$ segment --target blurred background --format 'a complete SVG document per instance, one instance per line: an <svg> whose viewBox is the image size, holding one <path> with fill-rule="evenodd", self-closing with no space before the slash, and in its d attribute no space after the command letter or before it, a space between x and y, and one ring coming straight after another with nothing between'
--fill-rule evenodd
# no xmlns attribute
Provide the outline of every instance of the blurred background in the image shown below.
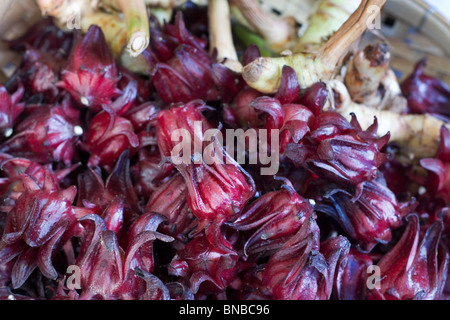
<svg viewBox="0 0 450 320"><path fill-rule="evenodd" d="M450 20L450 1L446 0L426 0L427 4L428 3L434 7L449 20Z"/></svg>

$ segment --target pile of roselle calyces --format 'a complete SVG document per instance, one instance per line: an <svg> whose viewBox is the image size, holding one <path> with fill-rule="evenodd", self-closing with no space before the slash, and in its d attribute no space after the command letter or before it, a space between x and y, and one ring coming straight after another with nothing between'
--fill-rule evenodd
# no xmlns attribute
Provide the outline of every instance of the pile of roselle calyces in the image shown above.
<svg viewBox="0 0 450 320"><path fill-rule="evenodd" d="M201 27L203 10L177 11L172 20L164 24L150 18L151 43L142 54L150 70L149 76L135 74L114 60L101 29L93 24L86 33L61 31L50 18L43 19L25 35L7 44L22 55L22 64L8 81L0 86L1 179L0 238L0 299L20 300L368 300L447 299L450 295L449 269L450 221L450 131L443 125L435 155L408 162L399 157L401 146L390 140L390 134L376 135L383 119L371 118L372 125L363 129L356 114L349 118L327 107L330 97L339 98L325 81L301 89L294 68L285 65L277 93L267 94L250 87L240 74L222 64L210 53L206 26ZM223 145L214 149L215 162L175 163L170 155L178 143L171 134L180 129L194 137L210 129L253 129L279 132L279 169L276 175L264 175L261 171L267 164L236 161ZM404 115L438 115L442 121L450 114L450 89L442 81L424 74L422 61L401 87L409 108ZM258 47L250 44L241 55L244 66L261 57ZM194 125L201 122L201 133Z"/></svg>

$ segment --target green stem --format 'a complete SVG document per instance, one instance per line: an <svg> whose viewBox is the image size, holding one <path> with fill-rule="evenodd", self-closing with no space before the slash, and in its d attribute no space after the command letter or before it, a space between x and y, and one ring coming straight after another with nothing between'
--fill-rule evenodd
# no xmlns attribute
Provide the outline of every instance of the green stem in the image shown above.
<svg viewBox="0 0 450 320"><path fill-rule="evenodd" d="M135 57L141 54L148 46L150 41L149 20L147 12L147 8L144 0L115 0L118 8L123 12L125 18L127 37L127 48L131 56Z"/></svg>
<svg viewBox="0 0 450 320"><path fill-rule="evenodd" d="M257 45L259 49L262 56L269 57L274 56L274 52L272 51L270 47L267 43L261 36L254 32L253 32L245 26L239 23L234 23L232 27L233 33L239 40L245 48L246 48L253 44Z"/></svg>

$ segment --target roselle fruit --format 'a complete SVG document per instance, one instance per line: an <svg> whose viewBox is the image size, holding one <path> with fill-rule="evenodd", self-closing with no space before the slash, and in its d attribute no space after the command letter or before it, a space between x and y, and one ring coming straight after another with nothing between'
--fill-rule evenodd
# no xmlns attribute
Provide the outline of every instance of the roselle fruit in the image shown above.
<svg viewBox="0 0 450 320"><path fill-rule="evenodd" d="M250 87L244 87L236 96L233 100L231 104L232 109L236 114L237 120L237 124L242 128L256 128L260 127L264 124L264 120L260 118L261 112L250 105L254 100L262 95L261 93Z"/></svg>
<svg viewBox="0 0 450 320"><path fill-rule="evenodd" d="M22 63L20 67L9 81L10 85L8 86L13 86L15 82L20 83L25 87L25 91L24 100L31 102L45 104L54 104L66 94L66 92L57 86L60 77L60 73L63 66L64 60L57 60L53 54L39 51L29 46L24 54Z"/></svg>
<svg viewBox="0 0 450 320"><path fill-rule="evenodd" d="M279 129L282 127L284 120L284 111L280 101L274 98L266 96L262 96L255 99L251 102L251 107L255 108L260 112L261 116L264 114L264 123L263 128L270 130L275 129Z"/></svg>
<svg viewBox="0 0 450 320"><path fill-rule="evenodd" d="M227 223L230 227L243 232L244 231L252 230L250 235L245 243L244 250L245 254L254 258L264 256L269 256L279 250L289 238L296 234L307 218L313 214L313 208L308 201L302 197L294 190L290 181L284 179L282 189L266 193L245 207L241 215L234 221Z"/></svg>
<svg viewBox="0 0 450 320"><path fill-rule="evenodd" d="M347 256L345 262L342 263L340 268L336 271L336 279L334 284L333 295L336 300L365 300L367 293L367 282L370 269L369 268L375 264L372 257L367 254L361 252L353 246Z"/></svg>
<svg viewBox="0 0 450 320"><path fill-rule="evenodd" d="M73 186L64 190L56 190L50 180L41 187L30 177L24 177L24 185L25 189L7 213L4 230L0 243L0 265L16 259L11 272L11 282L13 288L20 288L37 266L44 276L55 280L58 275L52 264L52 256L65 241L77 232L77 223L76 212L72 205L76 195L76 187Z"/></svg>
<svg viewBox="0 0 450 320"><path fill-rule="evenodd" d="M309 88L305 90L301 93L299 98L298 103L305 106L316 116L321 114L324 106L327 101L329 95L329 91L325 82L318 82Z"/></svg>
<svg viewBox="0 0 450 320"><path fill-rule="evenodd" d="M82 206L89 202L91 208L94 206L98 207L101 212L114 197L108 194L105 184L103 180L100 168L91 167L88 168L77 176L78 193L77 202L77 206Z"/></svg>
<svg viewBox="0 0 450 320"><path fill-rule="evenodd" d="M253 89L249 88L244 88L235 99L233 106L235 112L237 116L238 123L243 127L248 127L254 129L278 130L282 127L284 119L284 112L281 103L278 99L271 97L262 95Z"/></svg>
<svg viewBox="0 0 450 320"><path fill-rule="evenodd" d="M156 40L150 42L150 47L151 51L154 55L154 58L158 61L166 61L173 57L174 57L174 51L181 43L178 38L174 36L169 34L159 26L155 26L150 28L150 37Z"/></svg>
<svg viewBox="0 0 450 320"><path fill-rule="evenodd" d="M193 164L181 168L177 167L184 179L187 187L186 201L189 208L199 221L199 225L196 229L205 228L206 236L210 241L223 251L228 252L231 250L223 241L221 234L221 226L227 221L239 215L245 205L255 195L255 189L252 177L247 173L237 164L222 164L211 166L204 164L199 165Z"/></svg>
<svg viewBox="0 0 450 320"><path fill-rule="evenodd" d="M215 151L210 165L203 160L197 161L190 159L186 163L182 162L174 165L184 178L187 188L187 204L197 218L204 222L204 224L213 227L222 225L240 212L245 204L254 196L255 191L253 178L246 172L226 153L221 145L214 142ZM171 133L182 128L192 140L186 143L193 156L197 153L196 146L203 147L202 136L207 129L212 127L200 112L206 107L202 104L192 102L186 105L179 105L163 111L157 116L157 131L158 144L163 156L170 157L173 150L177 144L172 140ZM203 126L199 130L195 128L197 124Z"/></svg>
<svg viewBox="0 0 450 320"><path fill-rule="evenodd" d="M280 139L279 144L279 151L282 155L289 143L298 143L310 130L314 122L314 114L305 106L297 103L299 94L299 87L295 73L291 67L285 67L283 70L280 88L275 97L263 96L257 96L248 104L256 111L248 113L251 117L252 128L263 128L267 130L279 130ZM244 110L248 108L244 99L241 103ZM247 99L252 97L252 91L245 95ZM241 93L245 93L244 89Z"/></svg>
<svg viewBox="0 0 450 320"><path fill-rule="evenodd" d="M413 212L416 206L416 202L413 198L410 202L401 203L397 200L395 195L385 184L381 178L366 183L358 199L354 200L353 195L345 191L337 189L332 192L332 194L324 196L324 201L319 204L315 209L334 218L342 227L350 237L358 243L360 249L366 252L370 252L378 243L386 244L392 240L392 230L401 226L404 217Z"/></svg>
<svg viewBox="0 0 450 320"><path fill-rule="evenodd" d="M221 165L211 168L206 165L194 165L179 169L187 185L187 202L189 207L196 216L201 220L219 225L239 214L243 207L253 196L255 191L252 178L237 165L231 164L227 165ZM214 199L208 194L214 194Z"/></svg>
<svg viewBox="0 0 450 320"><path fill-rule="evenodd" d="M118 241L114 232L106 229L103 219L94 214L85 216L79 221L85 225L85 232L80 253L75 264L80 268L82 294L78 299L85 300L118 299L120 295L120 287L123 281L123 266L120 254ZM90 221L90 226L86 224Z"/></svg>
<svg viewBox="0 0 450 320"><path fill-rule="evenodd" d="M314 116L318 116L322 111L324 106L328 99L329 93L326 83L322 82L319 82L304 90L300 90L300 88L295 70L291 67L286 65L282 69L282 74L279 88L275 96L275 98L279 100L282 105L289 104L298 104L304 106L312 112Z"/></svg>
<svg viewBox="0 0 450 320"><path fill-rule="evenodd" d="M381 138L376 137L378 125L376 120L366 131L362 130L354 114L350 123L342 116L334 112L323 112L317 118L309 134L297 144L291 143L286 147L285 156L295 164L306 168L319 177L323 178L347 188L354 189L355 196L359 195L365 182L370 181L376 178L379 167L388 160L388 155L382 152L383 147L389 142L389 133Z"/></svg>
<svg viewBox="0 0 450 320"><path fill-rule="evenodd" d="M211 72L211 59L206 51L202 51L185 43L176 48L174 57L165 62L160 62L155 65L152 75L152 80L156 90L163 101L169 103L188 102L195 99L203 99L207 101L216 100L220 97L215 85Z"/></svg>
<svg viewBox="0 0 450 320"><path fill-rule="evenodd" d="M145 240L147 238L154 238L153 240L157 239L166 242L171 242L175 239L172 237L157 231L161 224L163 224L167 222L166 218L162 215L153 212L149 212L140 216L130 227L128 231L127 253L129 254L130 260L125 262L130 264L130 269L133 269L137 267L142 270L152 273L155 267L153 253L153 243ZM129 253L135 251L134 254Z"/></svg>
<svg viewBox="0 0 450 320"><path fill-rule="evenodd" d="M285 65L282 69L282 75L280 81L280 85L278 90L275 96L276 99L280 101L281 104L286 104L295 103L298 101L300 93L300 88L296 74L295 70L291 66Z"/></svg>
<svg viewBox="0 0 450 320"><path fill-rule="evenodd" d="M242 78L241 74L237 73L220 63L212 63L211 68L211 75L214 81L220 99L222 103L231 103L239 92L246 86L245 82Z"/></svg>
<svg viewBox="0 0 450 320"><path fill-rule="evenodd" d="M26 183L30 177L38 186L42 188L46 185L46 190L57 190L62 183L63 180L77 168L80 164L75 164L68 168L56 170L53 169L51 164L43 165L25 158L19 158L6 154L0 154L1 170L3 174L4 178L1 179L0 186L0 192L3 205L14 204L15 199L19 197L21 193L26 190Z"/></svg>
<svg viewBox="0 0 450 320"><path fill-rule="evenodd" d="M169 243L175 239L157 231L160 225L165 222L164 216L152 213L146 213L139 217L129 228L127 237L128 241L126 247L126 256L124 262L124 283L121 289L122 295L128 299L137 299L143 290L146 294L154 293L146 298L151 300L168 299L168 289L165 289L165 284L153 274L155 270L154 245L154 241L157 240ZM162 290L166 293L162 297L152 290L158 291ZM142 287L142 278L147 285L144 291Z"/></svg>
<svg viewBox="0 0 450 320"><path fill-rule="evenodd" d="M127 111L123 116L123 117L127 119L131 122L136 133L146 130L147 131L151 125L152 120L154 120L157 115L162 107L161 103L155 102L146 102L135 106L134 106Z"/></svg>
<svg viewBox="0 0 450 320"><path fill-rule="evenodd" d="M24 157L37 162L45 164L51 162L61 162L68 166L75 162L76 156L78 151L76 145L80 136L83 132L79 119L79 111L72 107L70 100L64 99L61 103L54 106L38 106L31 109L27 117L18 124L15 130L15 134L8 140L1 144L0 151L18 157Z"/></svg>
<svg viewBox="0 0 450 320"><path fill-rule="evenodd" d="M80 300L98 300L137 299L140 292L131 289L138 285L134 282L140 279L132 272L133 268L141 267L145 271L148 267L150 273L153 263L152 252L152 248L145 245L159 238L169 242L172 238L153 232L159 223L151 220L148 215L145 215L130 228L129 240L123 260L122 258L122 250L115 232L106 228L105 221L96 214L92 214L81 217L80 222L84 224L85 230L82 241L81 251L77 259L76 264L80 269L81 279L81 285L83 292L79 297ZM142 251L138 250L146 250L144 257L141 257Z"/></svg>
<svg viewBox="0 0 450 320"><path fill-rule="evenodd" d="M283 104L284 118L283 125L280 131L280 154L283 154L290 143L297 143L303 139L310 131L310 128L315 119L313 113L309 109L304 106L300 104Z"/></svg>
<svg viewBox="0 0 450 320"><path fill-rule="evenodd" d="M163 62L167 61L175 56L174 52L177 47L183 44L189 45L200 50L204 50L206 48L206 44L203 39L196 36L190 31L186 27L182 11L178 11L175 15L175 19L174 24L166 23L161 26L159 23L150 27L150 36L155 40L150 42L150 48L156 59Z"/></svg>
<svg viewBox="0 0 450 320"><path fill-rule="evenodd" d="M222 292L235 281L234 285L239 285L239 279L237 278L238 266L238 254L232 248L231 244L226 239L223 245L229 250L224 251L217 247L204 236L198 236L193 239L177 252L170 264L168 271L170 275L182 277L188 280L188 285L194 294L209 294Z"/></svg>
<svg viewBox="0 0 450 320"><path fill-rule="evenodd" d="M150 150L144 148L139 150L137 156L138 160L131 168L131 173L134 180L135 181L134 186L136 194L146 202L150 196L159 186L159 185L165 181L166 176L170 176L173 168L168 162L167 165L162 165L161 156L158 149Z"/></svg>
<svg viewBox="0 0 450 320"><path fill-rule="evenodd" d="M262 277L262 286L261 291L276 300L327 300L330 298L336 270L345 258L350 248L350 244L346 238L341 236L336 238L332 238L321 244L320 241L320 231L314 216L310 216L297 233L284 243L282 248L271 256L265 267Z"/></svg>
<svg viewBox="0 0 450 320"><path fill-rule="evenodd" d="M18 51L23 51L30 47L31 47L40 52L52 54L55 59L65 59L68 55L72 46L73 40L73 34L70 32L65 32L56 25L51 17L45 17L40 20L29 28L29 30L20 37L5 41L11 49Z"/></svg>
<svg viewBox="0 0 450 320"><path fill-rule="evenodd" d="M24 94L24 90L23 86L19 86L16 91L11 94L7 91L6 87L0 84L0 134L3 136L9 137L13 132L14 125L16 124L18 118L22 113L25 109L25 103L21 102L21 100Z"/></svg>
<svg viewBox="0 0 450 320"><path fill-rule="evenodd" d="M160 30L157 27L151 28L150 33L154 40L146 51L142 53L150 67L152 82L156 91L161 99L167 103L178 103L182 102L187 103L192 100L197 99L202 99L206 101L216 100L220 99L220 90L216 87L216 83L220 85L220 81L225 75L216 65L213 78L213 60L209 53L205 50L205 43L200 39L194 36L185 26L182 13L177 12L174 25L165 24ZM223 90L232 88L232 82L228 80L228 87L221 85L222 94L233 94ZM233 75L232 78L237 79L238 75Z"/></svg>
<svg viewBox="0 0 450 320"><path fill-rule="evenodd" d="M332 97L326 82L318 82L307 88L300 88L295 69L283 66L278 91L268 95L251 88L241 76L217 61L217 51L210 47L206 7L195 7L189 2L174 10L174 19L161 23L153 14L149 19L151 41L142 55L149 67L144 75L134 74L113 57L105 39L107 30L93 24L84 35L79 31L65 32L49 18L42 19L21 38L5 41L22 58L21 63L6 83L0 85L0 300L391 300L448 299L450 295L449 261L450 229L450 190L448 180L450 157L450 131L443 126L436 156L411 162L400 146L390 142L390 135L378 136L378 120L364 131L355 115L350 119L326 108ZM401 85L411 113L429 114L448 121L449 91L447 84L424 73L424 59ZM258 139L259 162L250 146L239 154L239 140L228 146L228 130L254 130ZM241 49L243 66L262 56L256 44ZM267 157L279 169L265 176L263 153L267 143Z"/></svg>
<svg viewBox="0 0 450 320"><path fill-rule="evenodd" d="M229 108L229 112L233 112L231 123L235 123L245 128L247 127L255 130L264 129L268 131L268 135L271 135L271 130L275 130L279 132L280 139L274 147L278 149L280 154L283 154L286 148L289 143L297 143L309 132L314 120L314 115L308 108L298 103L300 90L295 72L292 68L287 66L283 68L280 87L275 97L262 95L261 93L249 87L244 87L232 102ZM274 142L269 139L268 145L272 146Z"/></svg>
<svg viewBox="0 0 450 320"><path fill-rule="evenodd" d="M100 27L92 25L85 35L76 37L67 66L61 71L61 81L57 84L69 93L79 106L91 108L95 111L99 111L104 103L106 105L110 104L111 100L119 95L120 91L117 86L119 79L119 75L117 66L112 54L108 48L104 35Z"/></svg>
<svg viewBox="0 0 450 320"><path fill-rule="evenodd" d="M207 52L196 48L187 44L181 44L174 52L175 56L169 60L164 62L176 72L184 77L192 87L191 97L187 100L178 100L178 102L188 102L195 99L202 99L209 101L218 99L218 92L217 92L212 74L212 63L211 58ZM156 87L158 84L154 76L154 83ZM157 92L161 94L161 90Z"/></svg>
<svg viewBox="0 0 450 320"><path fill-rule="evenodd" d="M103 179L101 169L97 167L89 167L77 176L78 187L77 206L81 208L84 207L103 217L106 213L108 208L114 207L114 203L118 204L117 208L123 222L123 229L127 231L130 226L142 212L138 197L133 187L130 169L130 165L129 152L126 150L121 154L114 167L108 176Z"/></svg>
<svg viewBox="0 0 450 320"><path fill-rule="evenodd" d="M192 32L187 29L185 22L184 15L182 11L178 11L175 16L175 20L173 24L167 23L163 25L163 32L168 35L176 39L179 44L185 44L189 45L198 49L205 49L207 45L205 39L195 36Z"/></svg>
<svg viewBox="0 0 450 320"><path fill-rule="evenodd" d="M97 114L92 120L84 138L83 144L83 148L91 154L88 162L89 166L101 166L110 171L111 171L121 154L126 150L137 148L139 145L139 139L134 130L130 121L116 114L113 110L105 109Z"/></svg>
<svg viewBox="0 0 450 320"><path fill-rule="evenodd" d="M19 82L25 89L24 96L24 100L36 103L43 103L54 104L66 93L58 87L57 83L60 79L60 72L71 50L74 38L73 33L63 31L54 24L52 18L45 18L38 22L27 32L21 37L6 42L12 50L23 52L21 63L13 75L6 84L9 91Z"/></svg>
<svg viewBox="0 0 450 320"><path fill-rule="evenodd" d="M430 226L426 231L422 232L419 225L419 217L414 214L407 217L407 225L401 238L395 246L386 254L381 259L377 264L381 273L381 277L380 288L376 288L368 292L368 298L380 300L429 300L440 299L445 283L448 272L449 256L447 249L440 241L443 228L442 222L437 221Z"/></svg>
<svg viewBox="0 0 450 320"><path fill-rule="evenodd" d="M156 136L158 144L162 157L169 158L172 156L172 152L178 144L178 141L173 141L172 136L176 130L186 130L186 133L190 135L192 144L196 142L196 145L201 147L200 143L203 144L201 137L201 135L205 130L213 128L208 121L203 115L202 112L210 108L202 100L195 100L185 104L177 104L166 110L162 110L157 116L155 120ZM198 127L197 131L194 131L196 123ZM194 145L191 150L194 154ZM189 141L187 141L187 147L189 147Z"/></svg>
<svg viewBox="0 0 450 320"><path fill-rule="evenodd" d="M186 195L187 187L181 174L177 174L155 189L147 203L145 208L146 212L151 212L160 214L166 217L166 222L161 226L161 230L166 234L170 235L180 240L184 240L195 225L194 223L195 217L190 210L187 204Z"/></svg>
<svg viewBox="0 0 450 320"><path fill-rule="evenodd" d="M420 114L434 114L438 116L442 116L448 119L450 115L450 87L442 80L428 75L424 72L424 68L426 65L426 59L421 59L416 65L413 73L402 82L401 87L402 93L407 99L409 113Z"/></svg>
<svg viewBox="0 0 450 320"><path fill-rule="evenodd" d="M450 200L450 194L448 170L450 162L450 132L444 125L441 129L440 140L440 144L437 152L434 158L420 159L420 165L427 170L428 174L425 178L425 180L419 181L429 192L424 195L424 197L430 197L434 200L429 199L433 202L441 202L445 208L445 206Z"/></svg>

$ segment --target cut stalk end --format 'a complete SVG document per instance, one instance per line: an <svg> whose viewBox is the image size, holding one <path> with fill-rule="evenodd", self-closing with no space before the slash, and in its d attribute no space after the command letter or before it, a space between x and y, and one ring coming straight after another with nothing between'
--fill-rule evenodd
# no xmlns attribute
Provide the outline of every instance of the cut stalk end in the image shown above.
<svg viewBox="0 0 450 320"><path fill-rule="evenodd" d="M137 31L133 33L129 37L127 48L128 51L132 57L136 57L139 55L148 47L150 39L149 34L144 31Z"/></svg>
<svg viewBox="0 0 450 320"><path fill-rule="evenodd" d="M139 55L148 47L150 40L149 18L147 12L147 8L144 0L115 0L118 8L123 12L125 19L127 35L127 49L131 56L135 57Z"/></svg>

